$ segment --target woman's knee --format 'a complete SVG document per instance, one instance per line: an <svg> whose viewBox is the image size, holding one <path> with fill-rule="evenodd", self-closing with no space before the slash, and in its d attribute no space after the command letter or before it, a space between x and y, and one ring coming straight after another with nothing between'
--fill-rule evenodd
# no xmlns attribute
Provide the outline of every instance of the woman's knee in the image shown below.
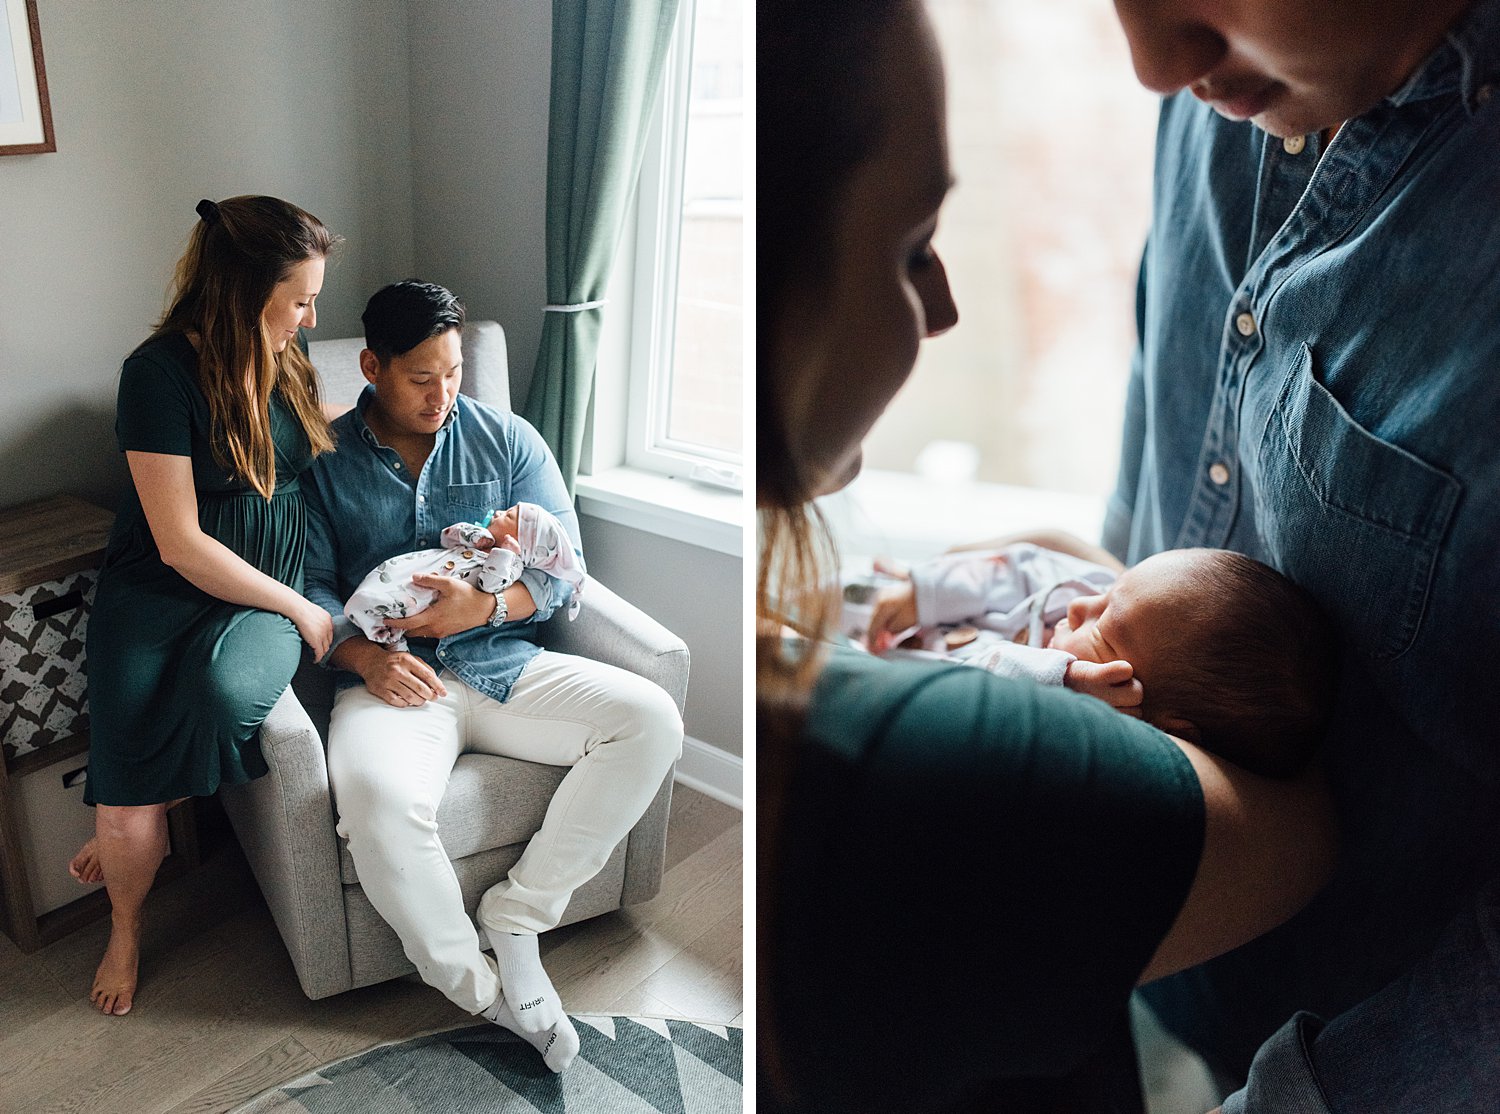
<svg viewBox="0 0 1500 1114"><path fill-rule="evenodd" d="M192 685L202 704L252 724L262 721L293 678L300 658L300 640L286 618L267 612L251 611L226 632L211 655L196 662L184 662L185 680Z"/></svg>

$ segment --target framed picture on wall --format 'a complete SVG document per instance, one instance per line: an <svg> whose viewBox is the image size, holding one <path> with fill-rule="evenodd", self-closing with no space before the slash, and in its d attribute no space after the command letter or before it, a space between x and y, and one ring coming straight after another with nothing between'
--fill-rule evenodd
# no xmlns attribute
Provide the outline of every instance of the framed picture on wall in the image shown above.
<svg viewBox="0 0 1500 1114"><path fill-rule="evenodd" d="M43 153L56 151L38 21L36 0L0 0L0 69L0 155Z"/></svg>

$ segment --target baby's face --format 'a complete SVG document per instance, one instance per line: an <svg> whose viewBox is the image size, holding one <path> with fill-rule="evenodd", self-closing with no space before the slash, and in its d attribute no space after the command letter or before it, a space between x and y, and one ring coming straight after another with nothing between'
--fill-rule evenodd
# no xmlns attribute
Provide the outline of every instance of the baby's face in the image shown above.
<svg viewBox="0 0 1500 1114"><path fill-rule="evenodd" d="M518 531L519 505L495 514L490 523L488 529L498 543L508 539L515 539Z"/></svg>
<svg viewBox="0 0 1500 1114"><path fill-rule="evenodd" d="M1146 685L1165 668L1170 668L1164 649L1178 625L1185 620L1184 594L1196 580L1185 575L1196 556L1185 552L1168 552L1151 557L1122 573L1112 586L1102 594L1078 597L1070 603L1066 617L1056 625L1049 645L1065 651L1084 661L1100 663L1122 660L1132 663L1136 678Z"/></svg>

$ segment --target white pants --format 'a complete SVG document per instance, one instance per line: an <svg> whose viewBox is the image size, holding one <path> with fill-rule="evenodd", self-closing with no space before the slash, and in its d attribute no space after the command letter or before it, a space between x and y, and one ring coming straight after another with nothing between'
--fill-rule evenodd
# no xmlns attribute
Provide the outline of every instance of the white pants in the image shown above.
<svg viewBox="0 0 1500 1114"><path fill-rule="evenodd" d="M464 752L481 752L571 768L550 802L542 825L506 878L484 893L477 912L480 925L502 931L541 933L557 924L574 889L593 877L650 804L672 762L680 756L684 728L674 702L659 686L619 668L575 656L543 651L526 667L504 704L484 696L445 670L441 677L448 694L419 707L397 709L358 686L340 692L334 704L327 755L340 835L346 838L366 897L398 935L422 978L472 1014L490 1006L501 989L492 962L482 955L477 930L464 911L460 886L441 841L435 816L455 761Z"/></svg>

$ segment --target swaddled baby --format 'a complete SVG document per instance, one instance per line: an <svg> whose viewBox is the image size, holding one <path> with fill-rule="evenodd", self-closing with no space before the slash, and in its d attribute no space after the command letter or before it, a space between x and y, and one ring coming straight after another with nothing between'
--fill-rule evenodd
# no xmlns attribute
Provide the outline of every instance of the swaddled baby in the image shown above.
<svg viewBox="0 0 1500 1114"><path fill-rule="evenodd" d="M413 583L414 574L453 576L473 584L484 592L499 593L516 581L525 568L536 569L574 586L567 616L570 620L577 616L586 571L582 556L575 552L568 534L556 517L536 504L522 502L504 511L495 511L486 522L451 524L439 535L443 548L409 552L388 558L367 575L345 605L345 615L372 641L397 652L407 649L404 632L387 625L386 619L408 617L422 612L436 600L438 592Z"/></svg>

